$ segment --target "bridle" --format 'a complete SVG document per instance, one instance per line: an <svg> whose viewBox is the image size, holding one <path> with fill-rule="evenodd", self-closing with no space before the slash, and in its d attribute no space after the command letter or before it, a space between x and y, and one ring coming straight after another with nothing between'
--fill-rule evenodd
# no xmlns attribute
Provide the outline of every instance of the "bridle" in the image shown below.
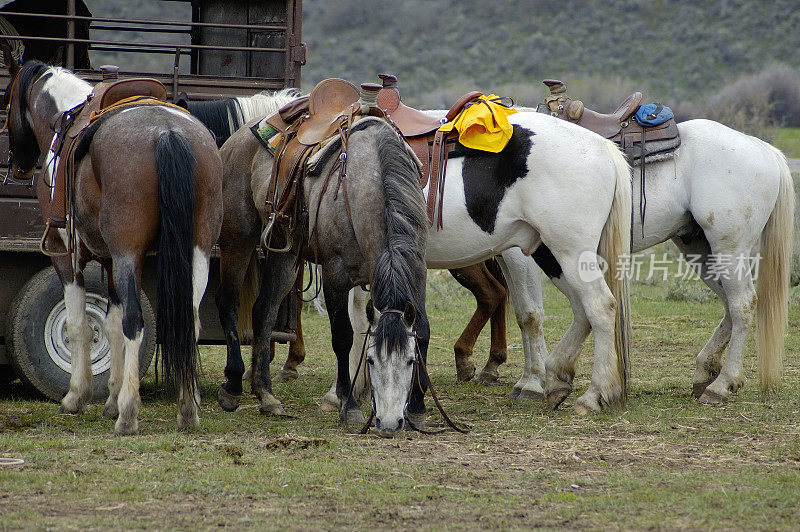
<svg viewBox="0 0 800 532"><path fill-rule="evenodd" d="M415 365L416 383L422 390L422 384L420 373L424 374L432 398L444 420L451 429L462 434L467 434L473 428L465 424L459 425L452 421L445 411L439 400L429 376L426 365L421 355L418 343L419 338L415 331L410 333L414 338ZM364 340L358 365L355 373L351 382L350 391L351 395L365 357L368 339L374 335L370 325L364 335ZM372 407L369 417L359 431L360 435L368 433L375 415L374 391L370 390ZM422 434L431 435L439 434L448 431L447 427L434 431L429 431L415 426L407 417L404 421L414 430ZM379 314L393 313L404 316L406 312L396 309L387 309ZM415 383L413 377L404 411L408 406L408 402ZM348 424L345 419L346 429Z"/></svg>

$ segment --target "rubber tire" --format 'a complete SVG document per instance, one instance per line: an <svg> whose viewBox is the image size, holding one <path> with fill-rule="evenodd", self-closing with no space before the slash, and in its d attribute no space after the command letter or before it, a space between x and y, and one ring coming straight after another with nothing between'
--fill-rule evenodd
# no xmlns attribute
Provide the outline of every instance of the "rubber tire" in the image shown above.
<svg viewBox="0 0 800 532"><path fill-rule="evenodd" d="M53 267L48 267L35 274L18 293L11 305L7 316L6 337L7 354L18 377L30 388L55 401L60 401L69 390L70 373L55 363L48 352L43 335L49 315L63 302L63 287ZM145 375L155 353L156 339L155 315L147 296L142 291L140 298L144 322L144 335L140 350L140 378ZM87 300L92 296L100 298L107 291L101 281L101 267L92 263L84 272ZM107 368L92 377L93 399L100 400L108 397L108 381L111 369ZM104 335L101 322L98 335L102 341ZM102 356L110 358L110 350Z"/></svg>

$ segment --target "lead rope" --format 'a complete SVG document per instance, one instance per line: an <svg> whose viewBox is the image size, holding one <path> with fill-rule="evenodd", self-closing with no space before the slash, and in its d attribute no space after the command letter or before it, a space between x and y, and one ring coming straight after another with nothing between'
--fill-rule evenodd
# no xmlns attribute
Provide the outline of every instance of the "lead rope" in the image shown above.
<svg viewBox="0 0 800 532"><path fill-rule="evenodd" d="M417 366L417 382L422 390L422 385L420 377L420 368L428 384L428 389L434 402L447 425L455 431L463 434L467 434L473 430L471 426L464 424L460 427L454 422L450 418L445 411L440 402L428 374L425 362L423 360L418 347L415 342L415 350ZM430 435L440 434L447 431L447 428L440 429L435 431L430 431L416 427L408 418L406 421L412 429L423 434Z"/></svg>

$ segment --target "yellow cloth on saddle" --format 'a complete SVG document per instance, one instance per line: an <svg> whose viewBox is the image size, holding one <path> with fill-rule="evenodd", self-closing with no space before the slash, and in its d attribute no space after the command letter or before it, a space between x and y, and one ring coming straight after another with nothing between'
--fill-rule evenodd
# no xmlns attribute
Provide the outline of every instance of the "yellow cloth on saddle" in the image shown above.
<svg viewBox="0 0 800 532"><path fill-rule="evenodd" d="M507 117L517 112L516 110L498 103L500 99L496 94L482 96L473 104L461 111L455 120L446 123L439 128L440 131L449 132L454 129L459 132L459 142L469 148L496 153L502 151L510 139L513 132L513 127L509 122Z"/></svg>
<svg viewBox="0 0 800 532"><path fill-rule="evenodd" d="M188 114L187 110L179 106L172 103L147 96L132 96L120 100L98 111L92 111L90 115L90 122L93 122L107 112L124 107L138 105L159 105L166 106L180 110Z"/></svg>

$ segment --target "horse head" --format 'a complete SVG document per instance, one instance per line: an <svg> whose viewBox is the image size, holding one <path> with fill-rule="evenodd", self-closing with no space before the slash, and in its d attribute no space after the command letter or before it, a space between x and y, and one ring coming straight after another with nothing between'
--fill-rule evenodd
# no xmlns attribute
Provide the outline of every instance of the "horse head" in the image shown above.
<svg viewBox="0 0 800 532"><path fill-rule="evenodd" d="M405 410L413 383L416 354L416 335L413 328L416 317L415 307L408 301L403 311L392 309L378 311L370 300L367 305L367 317L370 324L370 334L372 338L368 343L366 353L373 393L373 406L375 414L375 426L379 434L384 437L392 437L404 427Z"/></svg>
<svg viewBox="0 0 800 532"><path fill-rule="evenodd" d="M11 55L10 49L3 45L4 62L8 67L11 81L5 90L3 99L6 110L6 125L9 135L9 174L15 179L22 181L30 181L40 156L40 150L30 118L30 114L26 112L27 103L26 99L30 84L30 77L31 68L23 69ZM24 79L26 86L21 96L20 89L21 81L23 81L23 70L25 74Z"/></svg>
<svg viewBox="0 0 800 532"><path fill-rule="evenodd" d="M14 61L7 49L3 48L4 59L9 68L12 79L4 94L7 114L7 127L9 134L9 169L14 178L23 181L30 181L42 153L49 149L54 133L52 125L56 116L82 102L91 91L91 86L67 70L50 66L37 60L26 61L21 67Z"/></svg>

